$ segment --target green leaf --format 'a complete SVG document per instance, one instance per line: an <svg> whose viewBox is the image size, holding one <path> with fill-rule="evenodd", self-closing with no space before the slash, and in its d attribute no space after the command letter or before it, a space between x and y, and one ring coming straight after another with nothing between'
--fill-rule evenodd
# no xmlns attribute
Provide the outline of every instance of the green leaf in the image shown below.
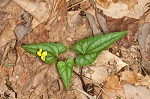
<svg viewBox="0 0 150 99"><path fill-rule="evenodd" d="M94 54L89 54L85 55L87 54L83 55L79 55L76 59L77 60L75 60L78 66L85 66L90 64L94 62L96 59L98 55L98 53L92 53Z"/></svg>
<svg viewBox="0 0 150 99"><path fill-rule="evenodd" d="M44 62L48 64L50 64L54 63L57 59L57 57L52 54L48 53L47 54L46 58Z"/></svg>
<svg viewBox="0 0 150 99"><path fill-rule="evenodd" d="M61 61L57 63L57 68L61 77L64 84L67 90L69 88L70 84L73 71L74 60L70 58L65 62Z"/></svg>
<svg viewBox="0 0 150 99"><path fill-rule="evenodd" d="M80 66L84 66L89 65L93 63L97 57L99 53L107 48L115 42L119 40L122 37L127 34L127 31L124 31L120 32L116 32L103 35L91 37L83 40L81 40L75 44L72 48L72 50L78 53L79 53L79 55L76 60L77 65Z"/></svg>
<svg viewBox="0 0 150 99"><path fill-rule="evenodd" d="M57 59L58 55L66 51L67 49L67 47L62 44L52 43L53 42L49 43L42 43L32 44L22 45L22 48L31 54L36 55L38 54L36 53L40 50L38 49L42 49L42 51L47 51L47 55L45 59L45 62L49 64L50 64L54 63Z"/></svg>

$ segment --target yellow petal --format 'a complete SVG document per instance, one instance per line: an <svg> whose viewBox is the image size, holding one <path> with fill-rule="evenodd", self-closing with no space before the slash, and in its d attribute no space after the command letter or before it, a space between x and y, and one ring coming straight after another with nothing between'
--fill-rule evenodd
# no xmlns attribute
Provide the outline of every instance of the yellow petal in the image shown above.
<svg viewBox="0 0 150 99"><path fill-rule="evenodd" d="M42 49L38 49L40 50L38 51L42 53Z"/></svg>
<svg viewBox="0 0 150 99"><path fill-rule="evenodd" d="M42 49L39 49L39 51L37 53L38 56L42 56Z"/></svg>
<svg viewBox="0 0 150 99"><path fill-rule="evenodd" d="M45 61L45 56L41 56L41 60Z"/></svg>
<svg viewBox="0 0 150 99"><path fill-rule="evenodd" d="M37 54L39 56L41 56L42 55L40 51L38 51Z"/></svg>
<svg viewBox="0 0 150 99"><path fill-rule="evenodd" d="M44 51L41 56L47 56L47 51Z"/></svg>

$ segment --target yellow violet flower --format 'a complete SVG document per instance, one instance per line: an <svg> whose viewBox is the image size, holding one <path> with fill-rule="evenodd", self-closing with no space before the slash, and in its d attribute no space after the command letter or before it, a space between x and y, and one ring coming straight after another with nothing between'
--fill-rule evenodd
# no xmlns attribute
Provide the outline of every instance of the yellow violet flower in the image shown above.
<svg viewBox="0 0 150 99"><path fill-rule="evenodd" d="M47 56L47 51L42 52L42 49L38 49L40 50L37 52L37 55L41 57L41 60L45 61L45 57Z"/></svg>
<svg viewBox="0 0 150 99"><path fill-rule="evenodd" d="M44 62L45 60L45 56L48 54L46 53L48 52L44 51L41 56L41 58Z"/></svg>

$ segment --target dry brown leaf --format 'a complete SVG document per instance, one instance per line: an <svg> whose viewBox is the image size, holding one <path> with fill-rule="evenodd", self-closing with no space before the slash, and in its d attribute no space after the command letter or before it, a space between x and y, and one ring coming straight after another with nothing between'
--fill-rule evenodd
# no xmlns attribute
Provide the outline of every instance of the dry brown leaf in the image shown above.
<svg viewBox="0 0 150 99"><path fill-rule="evenodd" d="M29 13L36 19L41 23L45 21L49 18L48 8L47 8L45 3L43 2L37 3L39 2L32 2L28 0L11 0L22 8Z"/></svg>
<svg viewBox="0 0 150 99"><path fill-rule="evenodd" d="M7 76L8 76L9 72L9 68L8 68L4 66L0 65L0 80L2 81L3 78Z"/></svg>
<svg viewBox="0 0 150 99"><path fill-rule="evenodd" d="M69 13L68 11L67 18L68 23L69 27L68 25L66 29L68 31L66 31L67 33L65 34L65 38L64 38L67 42L64 44L71 46L77 41L85 38L93 36L92 31L89 25L88 21L86 17L81 17L83 16L78 15L79 11L70 11ZM68 53L70 53L69 51Z"/></svg>
<svg viewBox="0 0 150 99"><path fill-rule="evenodd" d="M82 89L82 83L80 79L77 75L73 75L74 80L73 78L72 81L72 86L73 90L71 91L73 91L73 95L69 95L71 96L70 99L73 98L77 97L75 98L80 99L82 98L83 99L87 99L87 97L85 95L75 89ZM71 92L70 94L72 94Z"/></svg>
<svg viewBox="0 0 150 99"><path fill-rule="evenodd" d="M8 87L6 84L6 79L8 79L9 72L11 68L10 68L0 65L0 94L1 94L0 98L4 98L5 99L6 98L6 94L7 92L10 97L10 98L14 99L13 98L15 99L14 91L13 93L12 90L9 88Z"/></svg>
<svg viewBox="0 0 150 99"><path fill-rule="evenodd" d="M108 77L106 81L107 81L106 86L105 84L105 88L116 88L117 90L117 87L121 87L119 79L119 77L115 75Z"/></svg>
<svg viewBox="0 0 150 99"><path fill-rule="evenodd" d="M8 22L9 14L3 11L0 11L0 33L4 28L5 26Z"/></svg>
<svg viewBox="0 0 150 99"><path fill-rule="evenodd" d="M149 6L146 4L149 4L150 2L149 0L143 0L145 1L138 0L138 4L136 6L135 4L134 10L136 14L140 17L149 9Z"/></svg>
<svg viewBox="0 0 150 99"><path fill-rule="evenodd" d="M9 51L10 47L10 43L9 42L6 46L3 54L0 62L1 65L4 64L4 60L6 59L7 55L7 54ZM14 58L15 56L16 55L12 56L10 56ZM14 59L14 61L15 61L15 60Z"/></svg>
<svg viewBox="0 0 150 99"><path fill-rule="evenodd" d="M138 0L121 0L121 2L123 2L127 4L128 6L129 11L130 10L135 10L133 9L134 7L138 2Z"/></svg>
<svg viewBox="0 0 150 99"><path fill-rule="evenodd" d="M8 92L8 89L6 85L5 86L6 81L4 80L7 79L3 77L2 79L1 77L0 86L0 91L1 95L0 98L5 97L4 94L7 90Z"/></svg>
<svg viewBox="0 0 150 99"><path fill-rule="evenodd" d="M137 73L130 71L125 71L121 73L120 81L121 79L121 81L125 81L129 83L133 84L137 83L139 78L140 78L138 74L139 73Z"/></svg>
<svg viewBox="0 0 150 99"><path fill-rule="evenodd" d="M122 31L127 30L128 30L128 34L116 43L118 43L118 44L127 48L131 47L133 44L133 42L135 42L137 37L138 25L138 21L137 19L124 17L119 19L112 18L110 17L106 17L108 28L110 32Z"/></svg>
<svg viewBox="0 0 150 99"><path fill-rule="evenodd" d="M86 67L82 69L83 71L83 75L87 77L92 79L94 82L99 83L103 82L109 75L109 74L106 67L94 66L88 66L90 67Z"/></svg>
<svg viewBox="0 0 150 99"><path fill-rule="evenodd" d="M11 19L11 21L10 19L8 23L5 27L5 28L0 35L0 43L1 41L0 46L1 47L9 42L10 42L15 39L16 39L16 37L13 30L15 29L16 25L16 23L14 19Z"/></svg>
<svg viewBox="0 0 150 99"><path fill-rule="evenodd" d="M8 53L7 58L4 62L3 66L7 66L8 67L14 66L16 61L17 56L16 55L15 50L13 50L11 49Z"/></svg>
<svg viewBox="0 0 150 99"><path fill-rule="evenodd" d="M53 39L49 39L49 34L48 29L46 29L45 25L42 24L40 25L30 33L30 35L25 37L23 40L23 43L25 44L34 43L45 42L49 42ZM44 36L43 37L43 35L44 35ZM51 36L52 36L52 35L51 34Z"/></svg>
<svg viewBox="0 0 150 99"><path fill-rule="evenodd" d="M117 73L120 69L121 71L121 68L125 67L127 64L120 59L120 58L113 54L108 51L103 51L99 56L94 63L95 66L103 66L108 68L106 69L108 69L112 68L111 65L113 65L113 66L113 70L114 68Z"/></svg>
<svg viewBox="0 0 150 99"><path fill-rule="evenodd" d="M150 91L146 86L134 86L130 84L130 83L134 84L135 82L139 82L140 83L136 83L136 85L140 84L143 85L141 84L145 85L144 84L148 86L148 81L149 77L147 80L146 78L144 83L144 78L142 83L142 80L138 80L137 77L138 79L137 75L141 78L140 79L144 76L138 75L140 74L135 74L134 72L125 71L123 75L126 76L124 77L122 76L120 79L118 76L114 75L110 77L107 78L105 87L104 88L105 94L103 91L102 95L104 99L115 99L119 98L124 99L149 99L150 95ZM125 81L122 80L124 79Z"/></svg>
<svg viewBox="0 0 150 99"><path fill-rule="evenodd" d="M98 4L105 8L108 8L112 2L109 0L95 0Z"/></svg>
<svg viewBox="0 0 150 99"><path fill-rule="evenodd" d="M36 87L39 83L42 83L43 79L44 81L45 76L48 71L48 69L43 69L45 70L40 70L40 72L36 74L34 78L31 79L33 79L32 83L32 87Z"/></svg>
<svg viewBox="0 0 150 99"><path fill-rule="evenodd" d="M56 96L57 94L57 93L60 89L60 85L59 80L55 80L51 83L50 88L54 93Z"/></svg>
<svg viewBox="0 0 150 99"><path fill-rule="evenodd" d="M109 33L108 26L107 27L106 19L104 18L105 17L100 14L100 13L96 13L98 21L104 33Z"/></svg>
<svg viewBox="0 0 150 99"><path fill-rule="evenodd" d="M14 31L17 37L17 41L20 41L25 35L30 33L31 29L30 31L31 27L30 29L31 23L30 15L26 12L25 11L22 15L22 19L23 19L21 23L17 25L17 26Z"/></svg>
<svg viewBox="0 0 150 99"><path fill-rule="evenodd" d="M138 0L130 0L132 1L128 0L121 0L124 2L120 2L114 3L110 1L106 0L102 0L103 1L105 1L104 4L106 4L107 9L103 6L97 5L98 8L102 10L103 10L104 14L113 18L121 18L125 16L137 19L139 19L148 9L149 8L144 6L150 1L148 0L143 0L145 1L140 0L136 1ZM101 1L101 0L97 0L97 1ZM101 3L102 2L98 3L101 4ZM132 10L133 9L135 10Z"/></svg>
<svg viewBox="0 0 150 99"><path fill-rule="evenodd" d="M6 6L9 2L11 0L1 0L0 3L0 7L2 7Z"/></svg>
<svg viewBox="0 0 150 99"><path fill-rule="evenodd" d="M150 33L149 35L150 27L150 23L146 23L140 27L138 33L138 39L140 47L141 52L143 59L147 61L150 60L150 56L149 58L150 54Z"/></svg>
<svg viewBox="0 0 150 99"><path fill-rule="evenodd" d="M30 98L33 99L38 99L41 95L42 97L42 93L43 94L45 90L42 90L44 86L44 84L42 83L38 83L40 84L36 87L35 88L33 92L31 93ZM48 96L47 97L48 99Z"/></svg>
<svg viewBox="0 0 150 99"><path fill-rule="evenodd" d="M97 27L94 16L89 13L86 12L86 15L89 22L91 28L93 32L93 34L94 36L99 35L101 34L101 30Z"/></svg>
<svg viewBox="0 0 150 99"><path fill-rule="evenodd" d="M150 27L150 23L145 23L144 25L140 26L138 33L138 39L140 47L140 49L142 56L143 59L142 64L145 69L149 72L150 72L150 66L149 68L150 64L150 33L149 35Z"/></svg>
<svg viewBox="0 0 150 99"><path fill-rule="evenodd" d="M4 7L1 9L10 15L10 18L14 18L18 24L21 20L21 16L24 12L24 10L16 4L13 2L11 1L13 0L11 0L6 7Z"/></svg>
<svg viewBox="0 0 150 99"><path fill-rule="evenodd" d="M125 63L129 64L127 65L128 71L129 69L134 71L135 72L139 72L141 69L141 61L140 63L141 59L141 55L139 51L139 45L137 44L132 45L130 48L127 48L129 49L122 47L119 49L121 51L118 51L118 55L122 57L120 57ZM113 47L112 49L114 50L116 48Z"/></svg>
<svg viewBox="0 0 150 99"><path fill-rule="evenodd" d="M148 14L145 19L145 23L148 22L150 22L150 14Z"/></svg>
<svg viewBox="0 0 150 99"><path fill-rule="evenodd" d="M149 75L145 75L147 76L143 77L139 80L138 81L135 85L137 85L135 86L141 85L149 87L150 90L150 76Z"/></svg>
<svg viewBox="0 0 150 99"><path fill-rule="evenodd" d="M143 86L134 86L130 84L127 84L123 85L124 96L125 94L126 98L127 99L150 99L150 91L147 87Z"/></svg>
<svg viewBox="0 0 150 99"><path fill-rule="evenodd" d="M125 99L125 97L123 93L122 86L119 80L119 77L114 75L109 77L108 77L106 81L106 84L104 88L105 94L103 91L102 95L103 99L116 99L120 97L122 98L120 99Z"/></svg>
<svg viewBox="0 0 150 99"><path fill-rule="evenodd" d="M80 11L69 11L67 14L67 19L68 25L72 28L80 25L81 23L82 25L82 17L79 15Z"/></svg>

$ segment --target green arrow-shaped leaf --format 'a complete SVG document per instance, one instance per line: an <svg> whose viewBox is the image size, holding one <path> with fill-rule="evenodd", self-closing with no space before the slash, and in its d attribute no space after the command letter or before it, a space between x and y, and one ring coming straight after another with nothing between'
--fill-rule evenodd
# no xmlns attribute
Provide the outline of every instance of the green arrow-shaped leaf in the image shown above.
<svg viewBox="0 0 150 99"><path fill-rule="evenodd" d="M77 65L82 66L84 66L89 65L93 63L97 57L99 53L107 48L115 42L119 40L122 37L127 34L127 31L124 31L120 32L116 32L103 35L93 37L82 40L81 40L75 44L72 48L72 50L78 53L79 53L79 55L76 60Z"/></svg>
<svg viewBox="0 0 150 99"><path fill-rule="evenodd" d="M57 59L58 55L66 51L67 49L67 47L62 44L52 43L39 43L35 44L32 44L22 45L22 48L28 52L34 55L37 55L37 53L41 48L43 53L45 50L47 53L47 55L45 57L45 62L49 64L50 64L54 63Z"/></svg>
<svg viewBox="0 0 150 99"><path fill-rule="evenodd" d="M74 60L70 58L71 59L69 59L65 62L62 61L58 62L57 67L58 70L64 84L67 90L69 88L72 75L73 71Z"/></svg>

